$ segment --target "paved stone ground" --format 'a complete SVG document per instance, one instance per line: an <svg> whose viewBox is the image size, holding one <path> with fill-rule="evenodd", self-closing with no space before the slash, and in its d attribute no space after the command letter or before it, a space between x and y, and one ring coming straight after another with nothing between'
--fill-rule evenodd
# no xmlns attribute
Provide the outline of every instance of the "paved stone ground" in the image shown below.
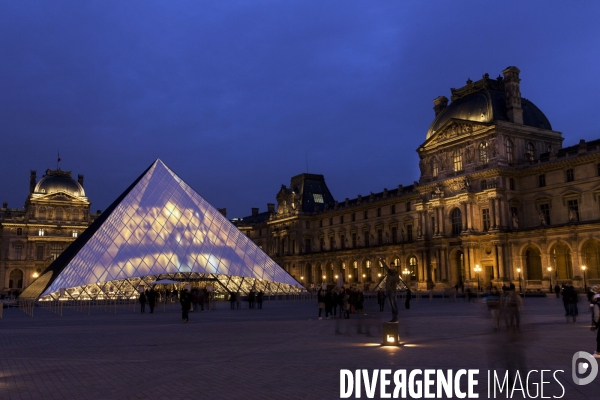
<svg viewBox="0 0 600 400"><path fill-rule="evenodd" d="M571 358L576 351L594 351L595 334L589 331L589 315L582 298L580 322L566 324L561 301L553 298L527 299L524 303L521 333L494 332L486 307L481 303L449 302L440 299L413 301L411 310L401 310L399 328L403 346L397 348L381 347L381 324L389 315L389 311L379 313L374 300L367 301L364 316L352 315L350 319L316 320L316 303L295 301L265 301L263 310L229 310L229 303L219 303L217 311L190 313L190 323L182 323L176 304L165 312L161 307L155 314L134 313L132 306L119 308L116 315L97 307L88 315L65 307L62 318L38 307L33 318L18 309L5 310L0 323L0 398L5 399L200 399L334 399L340 396L340 369L480 368L479 398L487 398L487 369L505 369L512 363L526 370L535 369L565 370L558 378L565 387L565 399L597 399L600 392L600 376L588 386L574 386L571 377ZM545 396L560 395L562 391L557 384L546 385ZM519 391L512 398L523 398Z"/></svg>

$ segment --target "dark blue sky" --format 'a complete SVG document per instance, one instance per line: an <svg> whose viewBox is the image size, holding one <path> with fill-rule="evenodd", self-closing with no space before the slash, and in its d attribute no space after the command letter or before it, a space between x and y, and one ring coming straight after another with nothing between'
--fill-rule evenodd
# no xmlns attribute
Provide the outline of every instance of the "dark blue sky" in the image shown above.
<svg viewBox="0 0 600 400"><path fill-rule="evenodd" d="M0 2L0 130L2 137L0 164L0 200L20 208L27 197L29 169L37 169L39 178L46 168L56 168L56 152L60 149L62 169L85 174L86 191L94 210L106 208L154 159L160 158L214 206L228 208L228 218L249 215L251 207L267 208L282 184L289 184L290 177L306 171L307 154L309 172L323 174L336 200L409 184L418 178L418 159L415 150L423 141L434 115L432 100L441 94L450 97L450 88L463 86L468 77L476 81L486 72L495 78L510 64L521 69L521 93L541 108L557 131L563 131L566 146L600 137L598 104L600 61L599 2L499 1L189 1L28 1Z"/></svg>

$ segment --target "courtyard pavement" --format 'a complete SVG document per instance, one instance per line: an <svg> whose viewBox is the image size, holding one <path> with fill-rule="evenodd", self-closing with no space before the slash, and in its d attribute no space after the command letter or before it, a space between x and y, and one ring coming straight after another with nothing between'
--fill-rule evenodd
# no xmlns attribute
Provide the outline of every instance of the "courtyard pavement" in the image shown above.
<svg viewBox="0 0 600 400"><path fill-rule="evenodd" d="M492 321L484 303L452 302L426 298L413 302L410 311L401 307L399 329L402 347L380 347L382 323L390 318L389 307L381 314L375 300L366 300L365 315L351 315L350 319L317 319L316 301L265 301L263 309L229 310L229 303L219 303L216 311L190 313L190 323L182 323L179 309L175 303L165 311L161 305L154 314L134 312L132 306L119 306L116 314L101 307L92 308L89 315L66 306L61 317L37 306L32 317L18 309L5 309L0 324L0 399L335 399L340 397L340 369L414 369L418 368L455 369L480 368L478 392L481 398L487 398L487 370L520 367L523 372L533 369L564 370L558 377L565 390L564 399L597 399L600 392L600 376L587 386L576 386L571 378L571 360L574 353L581 350L593 353L596 333L589 330L589 312L582 297L580 303L580 318L576 324L566 323L561 300L550 298L527 298L524 302L521 332L494 331ZM545 386L544 396L561 396L562 388L548 375L545 380L554 382ZM519 391L512 398L524 398Z"/></svg>

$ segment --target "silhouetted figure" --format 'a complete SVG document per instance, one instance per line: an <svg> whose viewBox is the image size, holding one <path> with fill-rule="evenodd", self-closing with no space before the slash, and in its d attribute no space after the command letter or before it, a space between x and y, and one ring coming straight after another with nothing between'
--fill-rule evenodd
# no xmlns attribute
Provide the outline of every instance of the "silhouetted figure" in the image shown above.
<svg viewBox="0 0 600 400"><path fill-rule="evenodd" d="M191 305L191 297L186 288L180 294L180 302L182 309L182 318L183 322L187 323L189 319L189 312Z"/></svg>
<svg viewBox="0 0 600 400"><path fill-rule="evenodd" d="M156 304L156 301L157 295L154 289L152 287L147 293L146 297L147 297L148 304L150 309L150 313L153 313L154 308Z"/></svg>
<svg viewBox="0 0 600 400"><path fill-rule="evenodd" d="M381 289L380 289L377 294L377 299L379 307L379 312L384 311L385 299L386 299L385 292Z"/></svg>
<svg viewBox="0 0 600 400"><path fill-rule="evenodd" d="M141 292L139 298L139 300L141 308L141 313L145 313L145 306L147 301L146 296L144 292Z"/></svg>
<svg viewBox="0 0 600 400"><path fill-rule="evenodd" d="M258 305L258 309L262 309L263 300L264 296L264 292L263 291L259 291L256 297L257 305Z"/></svg>
<svg viewBox="0 0 600 400"><path fill-rule="evenodd" d="M410 302L412 298L412 293L410 289L410 288L407 287L406 292L405 307L406 309L410 309Z"/></svg>
<svg viewBox="0 0 600 400"><path fill-rule="evenodd" d="M392 318L389 322L393 323L398 322L398 310L397 306L396 297L397 286L400 281L399 274L393 263L392 267L388 267L383 258L379 258L379 260L387 272L385 288L386 290L386 295L390 304L391 309L392 313Z"/></svg>

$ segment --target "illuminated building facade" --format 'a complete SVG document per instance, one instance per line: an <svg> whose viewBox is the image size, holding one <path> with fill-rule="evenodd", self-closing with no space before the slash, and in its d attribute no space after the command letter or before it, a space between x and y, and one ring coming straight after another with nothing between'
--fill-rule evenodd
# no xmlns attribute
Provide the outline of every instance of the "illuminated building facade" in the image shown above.
<svg viewBox="0 0 600 400"><path fill-rule="evenodd" d="M477 82L468 80L466 86L452 90L451 102L443 95L434 100L435 117L418 151L421 174L419 182L341 201L333 200L322 175L302 174L292 178L290 186L282 186L276 196L277 204L269 204L267 212L260 213L255 208L250 216L235 220L236 225L297 279L309 286L335 282L341 277L345 283L372 289L383 274L377 259L381 257L400 266L402 276L418 289L444 289L457 285L486 286L512 283L526 290L546 290L554 284L572 284L580 289L600 282L600 139L564 148L562 134L554 130L545 115L530 101L521 97L519 71L516 67L509 67L496 79L490 79L487 73Z"/></svg>
<svg viewBox="0 0 600 400"><path fill-rule="evenodd" d="M62 298L77 299L136 298L141 288L148 287L156 280L169 279L184 282L210 282L217 292L248 292L251 288L268 293L287 293L300 291L301 285L279 266L163 163L158 159L101 215L22 293L21 297L46 300Z"/></svg>
<svg viewBox="0 0 600 400"><path fill-rule="evenodd" d="M26 287L55 259L62 253L64 249L80 235L97 215L90 215L90 203L84 192L84 175L79 175L77 180L72 179L71 172L49 169L41 179L37 181L36 171L31 171L29 193L24 208L9 208L5 202L0 210L0 293L4 295L13 295L20 292Z"/></svg>

